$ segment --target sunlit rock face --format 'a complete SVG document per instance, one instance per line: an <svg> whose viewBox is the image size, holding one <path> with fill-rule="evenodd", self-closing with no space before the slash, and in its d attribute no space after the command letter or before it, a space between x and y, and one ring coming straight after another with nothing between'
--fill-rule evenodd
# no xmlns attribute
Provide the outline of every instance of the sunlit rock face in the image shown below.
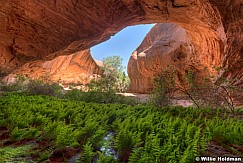
<svg viewBox="0 0 243 163"><path fill-rule="evenodd" d="M26 63L33 64L38 60L51 60L60 55L70 55L82 50L88 49L93 46L104 41L125 27L131 25L146 23L154 23L173 22L179 24L187 33L193 45L194 50L194 54L198 54L197 57L199 63L205 63L209 60L214 60L216 66L220 61L210 57L215 56L221 58L221 64L228 70L220 73L220 75L238 79L235 84L242 85L243 59L242 49L243 13L242 0L175 0L105 0L100 1L92 0L64 0L60 1L52 0L48 1L36 0L32 1L26 0L2 0L0 7L0 17L1 21L0 28L0 66L2 74L11 72Z"/></svg>
<svg viewBox="0 0 243 163"><path fill-rule="evenodd" d="M27 63L22 66L11 74L7 76L4 80L6 83L10 83L15 81L16 75L13 74L19 74L27 76L29 78L35 79L39 79L43 80L47 82L52 81L61 83L66 84L80 84L84 85L88 83L89 83L90 80L97 78L102 75L102 71L100 68L93 59L90 53L90 50L85 50L66 56L60 56L55 58L55 59L48 61L38 61ZM96 61L99 62L100 65L100 61Z"/></svg>
<svg viewBox="0 0 243 163"><path fill-rule="evenodd" d="M204 28L197 27L192 25L190 31L186 30L177 24L166 23L164 24L159 24L155 25L147 35L141 44L133 53L129 61L128 66L128 73L131 80L130 91L135 92L147 93L152 87L152 81L154 77L158 74L163 72L167 70L178 71L182 73L189 70L192 70L198 73L207 74L205 73L216 74L215 67L219 67L222 62L222 56L220 52L220 42L217 41L217 37Z"/></svg>
<svg viewBox="0 0 243 163"><path fill-rule="evenodd" d="M183 28L177 25L173 24L158 24L151 29L151 30L147 35L139 47L135 50L130 58L128 65L128 74L131 80L130 91L134 92L147 93L152 87L152 81L155 76L171 66L171 68L175 66L179 68L183 69L189 65L190 60L193 56L194 52L194 46L193 46L190 38L186 32Z"/></svg>

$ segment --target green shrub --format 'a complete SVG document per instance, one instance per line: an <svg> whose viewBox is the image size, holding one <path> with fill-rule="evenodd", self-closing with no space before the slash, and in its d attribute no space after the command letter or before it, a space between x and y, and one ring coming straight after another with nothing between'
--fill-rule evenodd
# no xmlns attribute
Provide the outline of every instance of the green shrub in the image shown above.
<svg viewBox="0 0 243 163"><path fill-rule="evenodd" d="M26 88L27 86L26 92L33 95L43 95L56 96L60 96L61 94L62 87L60 86L56 83L46 84L39 80L30 80L27 85Z"/></svg>
<svg viewBox="0 0 243 163"><path fill-rule="evenodd" d="M150 93L149 103L150 103L155 106L159 107L163 107L168 106L172 104L171 99L171 95L169 94L173 92L172 91L169 87L168 83L166 79L163 75L162 76L161 74L154 78L153 83L153 89Z"/></svg>
<svg viewBox="0 0 243 163"><path fill-rule="evenodd" d="M28 145L24 145L26 146L14 147L6 147L0 148L0 162L6 163L9 162L27 162L27 161L24 156L28 155L30 150L31 150L32 146Z"/></svg>
<svg viewBox="0 0 243 163"><path fill-rule="evenodd" d="M24 86L27 79L27 78L21 75L17 75L16 77L16 81L12 83L7 84L5 83L0 83L0 91L5 92L20 92L24 91L25 87L26 86Z"/></svg>
<svg viewBox="0 0 243 163"><path fill-rule="evenodd" d="M116 93L112 91L104 92L97 92L95 91L83 92L76 89L73 90L67 91L63 97L63 98L71 100L80 101L84 101L90 103L90 102L97 103L105 103L103 104L111 103L126 104L131 105L135 105L139 103L134 99L117 94Z"/></svg>
<svg viewBox="0 0 243 163"><path fill-rule="evenodd" d="M231 113L235 114L235 104L234 97L240 96L240 93L242 93L242 89L232 84L234 80L225 79L221 78L216 80L215 76L205 76L210 72L204 71L200 72L194 68L190 68L183 70L179 70L173 66L163 70L154 78L153 83L153 89L150 96L150 103L158 107L168 106L172 104L171 100L172 101L176 92L178 95L185 96L192 101L194 105L198 108L209 108L214 109L223 108L227 110L231 111Z"/></svg>

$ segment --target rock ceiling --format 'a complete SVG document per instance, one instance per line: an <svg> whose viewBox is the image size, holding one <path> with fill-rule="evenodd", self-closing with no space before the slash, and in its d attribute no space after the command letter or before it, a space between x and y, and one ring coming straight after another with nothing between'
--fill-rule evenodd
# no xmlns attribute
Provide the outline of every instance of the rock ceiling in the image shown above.
<svg viewBox="0 0 243 163"><path fill-rule="evenodd" d="M23 64L32 62L50 60L62 55L69 55L89 48L108 39L111 36L127 26L136 24L172 22L177 24L184 29L188 36L193 47L194 53L197 57L196 63L205 63L210 59L210 64L221 65L228 71L220 72L221 75L236 79L235 84L242 85L243 81L243 0L180 0L104 0L100 1L94 0L64 0L60 1L52 0L48 1L36 0L2 0L0 7L0 17L1 21L0 28L0 56L1 72L6 71L7 74L20 68ZM30 67L23 66L27 69Z"/></svg>

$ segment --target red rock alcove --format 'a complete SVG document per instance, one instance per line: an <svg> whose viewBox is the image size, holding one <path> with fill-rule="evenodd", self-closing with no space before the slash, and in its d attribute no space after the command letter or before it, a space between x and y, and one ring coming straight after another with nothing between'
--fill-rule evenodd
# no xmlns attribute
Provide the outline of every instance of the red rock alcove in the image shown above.
<svg viewBox="0 0 243 163"><path fill-rule="evenodd" d="M40 0L26 1L9 0L1 2L0 11L0 17L1 21L0 28L0 55L1 73L6 74L13 72L25 72L25 74L35 74L40 66L43 71L44 61L53 59L62 55L72 55L77 52L86 50L93 46L106 40L111 36L127 26L131 25L147 23L161 23L170 22L175 23L184 29L190 39L190 43L193 48L194 62L194 66L202 64L211 67L220 65L228 70L219 75L237 79L234 84L242 85L243 81L243 40L243 25L243 4L242 0L211 0L207 1L201 0L106 0L99 1L93 0L84 0L42 1ZM130 67L130 73L136 73L136 67ZM91 59L90 63L95 64L91 58L87 57ZM135 74L129 77L136 76Z"/></svg>

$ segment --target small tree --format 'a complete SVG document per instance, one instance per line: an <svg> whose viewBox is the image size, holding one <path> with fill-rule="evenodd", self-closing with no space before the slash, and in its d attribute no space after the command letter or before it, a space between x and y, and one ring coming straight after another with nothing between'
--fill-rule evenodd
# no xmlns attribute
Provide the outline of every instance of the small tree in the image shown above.
<svg viewBox="0 0 243 163"><path fill-rule="evenodd" d="M158 107L162 107L167 106L171 104L171 99L169 95L169 91L170 92L168 84L165 77L161 74L159 74L155 79L154 77L153 84L153 89L150 93L150 103Z"/></svg>
<svg viewBox="0 0 243 163"><path fill-rule="evenodd" d="M89 91L100 92L112 92L114 91L113 86L114 88L114 80L109 80L111 79L105 76L101 77L103 78L97 79L92 79L88 85Z"/></svg>
<svg viewBox="0 0 243 163"><path fill-rule="evenodd" d="M124 67L122 65L122 58L119 56L112 56L103 59L103 65L102 70L103 68L103 74L102 78L96 80L92 80L88 85L90 90L93 91L107 92L110 91L117 91L121 92L125 90L128 86L129 82L129 78L126 75L124 71Z"/></svg>
<svg viewBox="0 0 243 163"><path fill-rule="evenodd" d="M165 106L170 104L175 92L185 95L199 108L203 107L218 108L230 109L234 115L235 106L233 98L233 94L238 93L237 87L233 86L229 80L224 79L219 82L215 82L215 77L213 76L205 77L206 72L204 75L200 75L199 71L193 69L189 69L184 71L179 71L172 67L162 70L160 74L154 79L153 86L152 94L150 98L155 105L160 106Z"/></svg>
<svg viewBox="0 0 243 163"><path fill-rule="evenodd" d="M172 104L172 99L176 90L176 80L175 75L176 77L176 70L170 67L167 69L165 69L153 79L153 88L151 92L150 93L150 102L154 105L158 107L168 106Z"/></svg>

